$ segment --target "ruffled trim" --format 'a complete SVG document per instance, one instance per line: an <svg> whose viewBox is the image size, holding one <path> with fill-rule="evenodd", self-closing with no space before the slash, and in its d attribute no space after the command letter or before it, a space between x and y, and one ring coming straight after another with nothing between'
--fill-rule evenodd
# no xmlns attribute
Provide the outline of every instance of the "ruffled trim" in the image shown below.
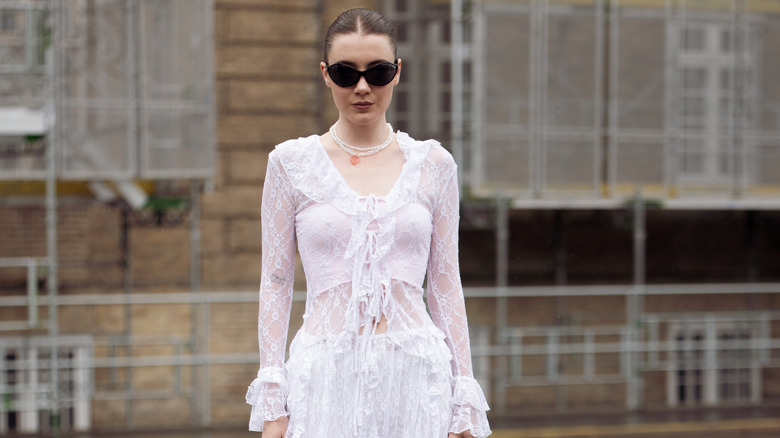
<svg viewBox="0 0 780 438"><path fill-rule="evenodd" d="M333 177L332 173L335 169L326 154L317 135L288 140L278 145L272 153L278 155L280 163L293 186L308 198L317 203L322 203L332 199L343 199L349 195L338 179ZM353 214L355 210L354 205L344 213ZM342 202L337 206L341 209L343 203Z"/></svg>
<svg viewBox="0 0 780 438"><path fill-rule="evenodd" d="M346 182L330 160L317 135L310 136L286 141L276 146L274 152L293 186L305 196L316 203L330 203L343 212L349 215L355 214L362 205L354 200L360 197ZM409 198L409 193L415 191L419 184L421 169L432 146L440 144L436 140L416 141L404 132L397 131L397 140L406 160L399 177L388 195L384 197L385 203L383 211L385 215L402 206Z"/></svg>
<svg viewBox="0 0 780 438"><path fill-rule="evenodd" d="M398 208L413 198L412 194L418 189L420 181L421 170L425 161L429 154L432 147L439 144L436 140L417 141L412 138L405 132L397 131L397 139L400 149L403 151L406 162L396 183L387 197L387 202L386 211L391 212Z"/></svg>
<svg viewBox="0 0 780 438"><path fill-rule="evenodd" d="M424 358L431 359L434 352L441 352L442 356L441 358L445 363L449 363L452 357L449 348L439 349L438 344L444 342L445 336L438 328L432 327L422 327L412 331L388 331L387 336L403 351L408 354Z"/></svg>
<svg viewBox="0 0 780 438"><path fill-rule="evenodd" d="M486 437L492 433L490 429L486 414L489 409L489 407L483 392L478 382L472 377L460 376L453 379L453 396L452 401L453 411L453 415L449 431L453 433L461 433L466 430L470 430L471 434L475 437L482 438Z"/></svg>
<svg viewBox="0 0 780 438"><path fill-rule="evenodd" d="M289 415L286 408L286 400L288 392L288 383L283 369L278 367L267 367L259 370L257 376L249 386L246 395L246 403L252 406L249 425L249 430L261 432L265 421L272 421L284 416Z"/></svg>
<svg viewBox="0 0 780 438"><path fill-rule="evenodd" d="M385 334L374 335L375 338L383 336L387 336L398 348L408 354L425 358L430 358L437 342L443 342L446 337L437 327L421 327L414 330L403 330L389 331ZM318 343L328 343L329 349L335 353L352 352L355 340L359 335L349 332L341 332L325 336L319 336L308 333L302 330L295 335L290 347L290 357L297 357L296 350L300 348L307 348ZM443 350L443 357L446 362L450 361L452 356L448 348Z"/></svg>

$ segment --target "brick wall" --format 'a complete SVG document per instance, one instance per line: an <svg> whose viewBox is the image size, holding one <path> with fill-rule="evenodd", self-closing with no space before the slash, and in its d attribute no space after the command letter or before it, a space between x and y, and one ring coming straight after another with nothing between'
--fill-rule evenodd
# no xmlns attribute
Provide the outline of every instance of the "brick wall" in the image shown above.
<svg viewBox="0 0 780 438"><path fill-rule="evenodd" d="M121 230L118 213L110 207L87 199L73 198L65 198L60 203L58 210L57 246L58 244L60 285L65 293L77 288L102 287L114 289L121 287L122 275ZM45 208L40 203L36 202L21 206L8 205L0 207L0 230L4 231L0 243L0 257L45 257L47 253L46 242ZM26 286L26 271L22 269L6 269L0 270L0 287L12 290L24 290Z"/></svg>
<svg viewBox="0 0 780 438"><path fill-rule="evenodd" d="M202 233L202 280L205 289L255 289L259 285L261 249L260 207L262 187L268 154L276 144L288 139L324 132L337 116L329 91L322 83L319 66L322 56L321 40L327 26L338 13L354 4L347 1L282 1L217 0L216 5L216 64L218 101L218 151L219 163L214 192L203 194ZM214 425L246 424L250 410L243 400L243 394L257 371L257 364L214 366L210 367L211 401L211 418ZM212 306L210 314L211 340L209 348L212 353L251 353L257 351L256 328L257 305L224 304ZM304 305L294 304L290 332L295 333L300 323ZM305 286L300 265L297 271L295 289L302 290Z"/></svg>

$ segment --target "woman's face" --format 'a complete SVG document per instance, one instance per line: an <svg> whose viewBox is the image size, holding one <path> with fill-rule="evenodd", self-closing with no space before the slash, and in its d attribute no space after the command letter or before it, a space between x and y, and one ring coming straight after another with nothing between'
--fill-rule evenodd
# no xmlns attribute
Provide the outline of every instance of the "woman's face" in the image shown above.
<svg viewBox="0 0 780 438"><path fill-rule="evenodd" d="M334 101L340 115L340 120L358 125L369 125L373 123L385 123L385 113L391 101L394 87L398 82L400 75L400 60L398 60L399 68L393 80L388 85L378 86L368 84L365 77L361 77L357 84L347 87L341 87L335 84L329 77L325 62L321 63L321 69L326 85L331 89ZM328 58L330 64L341 63L360 71L364 70L384 62L394 62L394 53L390 40L387 36L374 34L361 35L356 33L338 35L333 39Z"/></svg>

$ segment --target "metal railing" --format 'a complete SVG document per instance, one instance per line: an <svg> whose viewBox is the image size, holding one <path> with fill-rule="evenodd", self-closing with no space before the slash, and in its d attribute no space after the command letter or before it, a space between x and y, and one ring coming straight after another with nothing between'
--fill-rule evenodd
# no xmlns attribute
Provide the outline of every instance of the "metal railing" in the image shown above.
<svg viewBox="0 0 780 438"><path fill-rule="evenodd" d="M0 321L0 332L5 331L11 331L35 328L40 327L39 312L39 280L45 278L49 263L49 259L44 257L24 257L20 258L0 258L0 268L26 268L26 288L27 294L24 299L27 310L27 321Z"/></svg>
<svg viewBox="0 0 780 438"><path fill-rule="evenodd" d="M613 309L619 321L614 324L592 325L574 322L564 325L530 325L508 314L501 326L473 326L472 347L475 375L485 388L495 413L522 412L524 408L511 402L516 395L533 388L550 393L558 409L569 410L565 388L577 389L586 386L612 386L624 395L609 400L614 409L636 409L644 406L713 405L724 403L761 404L762 370L780 367L780 341L772 328L780 324L780 312L768 310L637 312L635 321L629 318L630 309ZM188 335L145 336L121 334L112 335L84 332L79 335L89 337L89 358L78 363L89 380L89 399L123 401L159 399L183 399L193 405L208 406L212 390L207 383L191 379L195 370L223 366L245 365L249 370L257 364L257 353L253 351L212 353L197 347L204 340ZM646 300L667 296L771 294L780 293L780 284L646 285L639 291L633 286L466 288L466 298L500 298L511 300L624 297L627 304L631 296ZM208 309L210 316L219 315L219 304L256 304L256 292L90 294L57 296L58 308L187 304ZM127 370L155 370L167 384L163 387L140 387L127 381ZM0 297L1 307L30 307L28 296ZM647 399L647 386L656 390L663 386L665 394L662 402ZM77 365L65 356L56 363L61 375ZM68 349L68 335L55 340L58 350ZM52 362L40 359L35 366L41 373ZM50 338L44 336L36 341L45 353ZM31 363L19 361L14 364L16 370L28 369ZM38 306L48 306L49 297L38 297ZM304 292L295 292L296 302L305 301ZM60 402L68 405L73 397L65 393ZM224 335L214 331L210 335L212 342ZM207 331L211 330L208 321L197 321ZM0 338L0 347L7 341L14 338Z"/></svg>

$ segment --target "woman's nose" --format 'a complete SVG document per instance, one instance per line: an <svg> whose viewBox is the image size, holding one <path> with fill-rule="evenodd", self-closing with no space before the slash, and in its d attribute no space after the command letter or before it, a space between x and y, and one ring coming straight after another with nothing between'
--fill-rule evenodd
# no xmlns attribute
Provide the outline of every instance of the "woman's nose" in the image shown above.
<svg viewBox="0 0 780 438"><path fill-rule="evenodd" d="M364 76L361 76L358 82L355 86L355 92L359 94L364 94L370 92L370 86Z"/></svg>

